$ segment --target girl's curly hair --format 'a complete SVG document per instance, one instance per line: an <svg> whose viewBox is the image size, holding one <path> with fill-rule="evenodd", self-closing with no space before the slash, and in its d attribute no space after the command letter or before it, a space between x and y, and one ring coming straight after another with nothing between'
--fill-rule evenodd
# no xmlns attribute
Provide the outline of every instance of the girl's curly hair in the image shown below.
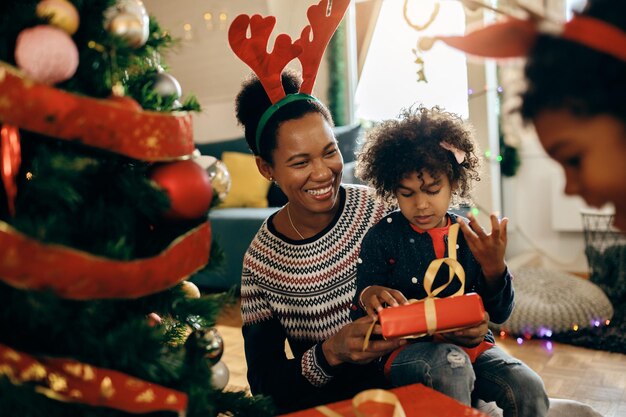
<svg viewBox="0 0 626 417"><path fill-rule="evenodd" d="M411 173L426 170L434 179L443 174L449 179L452 189L454 202L459 203L458 199L469 200L473 181L480 181L479 169L480 163L478 145L474 142L472 129L458 116L436 107L429 109L422 106L416 106L402 111L399 119L386 120L372 129L367 135L362 149L357 158L356 175L375 189L377 195L391 204L395 199L395 192L402 180ZM466 153L465 159L460 165L456 160L454 155L439 144L443 141Z"/></svg>

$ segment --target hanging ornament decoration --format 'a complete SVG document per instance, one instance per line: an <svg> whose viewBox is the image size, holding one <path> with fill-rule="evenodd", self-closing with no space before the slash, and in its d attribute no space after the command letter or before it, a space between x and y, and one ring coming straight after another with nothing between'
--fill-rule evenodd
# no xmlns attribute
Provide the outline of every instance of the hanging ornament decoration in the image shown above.
<svg viewBox="0 0 626 417"><path fill-rule="evenodd" d="M197 299L201 297L201 293L198 287L192 282L188 281L184 281L180 283L182 291L185 293L186 298L193 299Z"/></svg>
<svg viewBox="0 0 626 417"><path fill-rule="evenodd" d="M79 58L78 50L71 37L62 30L46 24L22 30L18 36L15 49L15 59L18 66L33 80L46 84L52 85L67 80L73 76L78 68Z"/></svg>
<svg viewBox="0 0 626 417"><path fill-rule="evenodd" d="M155 74L153 82L152 89L155 93L164 98L171 97L178 99L182 96L182 89L180 84L177 79L170 74L164 71L160 71Z"/></svg>
<svg viewBox="0 0 626 417"><path fill-rule="evenodd" d="M211 370L212 372L211 382L213 387L217 390L223 390L228 383L230 375L229 369L223 361L220 361L214 365Z"/></svg>
<svg viewBox="0 0 626 417"><path fill-rule="evenodd" d="M210 207L213 196L213 191L209 176L203 168L192 160L185 160L159 165L150 173L151 180L168 194L170 201L170 209L163 215L167 218L171 219L190 220L199 218L206 215Z"/></svg>
<svg viewBox="0 0 626 417"><path fill-rule="evenodd" d="M221 359L224 349L224 341L216 328L195 328L187 340L186 344L189 349L200 354L205 359L213 365L217 364Z"/></svg>
<svg viewBox="0 0 626 417"><path fill-rule="evenodd" d="M142 46L147 42L149 35L149 17L145 7L140 0L118 0L116 4L105 11L104 16L104 26L107 31L125 40L130 47L134 48L138 48Z"/></svg>
<svg viewBox="0 0 626 417"><path fill-rule="evenodd" d="M70 35L73 35L77 30L79 26L79 15L74 5L66 0L41 0L36 7L36 15L41 18L45 18L49 19L49 24L61 29Z"/></svg>
<svg viewBox="0 0 626 417"><path fill-rule="evenodd" d="M418 24L411 21L408 11L408 4L409 0L404 0L403 7L403 17L406 23L413 29L418 32L421 32L430 27L438 15L440 8L439 3L435 3L433 10L428 20L423 24ZM425 50L419 40L416 48L411 49L415 57L414 63L418 66L417 75L417 82L428 82L425 73L424 60L421 53Z"/></svg>
<svg viewBox="0 0 626 417"><path fill-rule="evenodd" d="M228 170L225 164L213 156L202 155L196 159L197 163L206 170L213 188L213 192L216 193L220 202L224 201L230 190L232 181Z"/></svg>
<svg viewBox="0 0 626 417"><path fill-rule="evenodd" d="M202 351L202 356L213 365L220 361L224 350L224 341L216 328L203 329L195 330L192 336L194 339L195 346Z"/></svg>
<svg viewBox="0 0 626 417"><path fill-rule="evenodd" d="M157 325L161 325L163 322L162 318L161 318L157 313L153 312L147 315L147 321L149 326L152 327L156 327Z"/></svg>
<svg viewBox="0 0 626 417"><path fill-rule="evenodd" d="M17 193L16 177L18 173L21 162L21 152L19 131L16 127L8 125L3 125L0 130L0 174L7 197L9 215L15 216L15 200Z"/></svg>

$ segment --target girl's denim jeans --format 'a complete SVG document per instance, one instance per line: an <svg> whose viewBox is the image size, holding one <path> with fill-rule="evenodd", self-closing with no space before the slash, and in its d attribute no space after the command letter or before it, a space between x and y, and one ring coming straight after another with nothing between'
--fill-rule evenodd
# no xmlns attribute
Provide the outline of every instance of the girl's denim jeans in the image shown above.
<svg viewBox="0 0 626 417"><path fill-rule="evenodd" d="M486 402L494 401L503 411L503 417L544 417L548 414L549 401L542 381L538 375L521 361L512 357L496 346L484 351L472 364L464 351L454 344L431 342L417 342L403 349L395 358L391 366L391 382L395 387L415 383L421 383L447 395L469 406L472 404L472 399L481 399Z"/></svg>

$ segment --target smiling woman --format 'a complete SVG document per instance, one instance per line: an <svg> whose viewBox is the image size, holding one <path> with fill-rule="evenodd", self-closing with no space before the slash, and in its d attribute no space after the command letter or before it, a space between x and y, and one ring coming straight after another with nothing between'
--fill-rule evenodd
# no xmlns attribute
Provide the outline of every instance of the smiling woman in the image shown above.
<svg viewBox="0 0 626 417"><path fill-rule="evenodd" d="M256 140L259 118L272 105L259 80L254 77L245 83L237 99L237 116L244 128L248 145L255 151L258 171L279 186L288 199L288 203L264 222L248 249L244 259L241 290L243 326L248 377L252 392L266 394L273 398L280 411L287 411L351 397L363 389L380 386L371 366L365 364L397 347L400 342L379 341L371 352L364 353L359 351L369 324L367 319L350 324L348 307L353 293L358 249L365 232L386 213L386 205L375 201L365 187L341 185L343 159L332 129L332 121L325 106L313 98L293 101L274 112L265 127L257 147ZM292 71L281 75L286 94L296 94L300 87L300 77ZM286 339L295 358L288 359L284 349Z"/></svg>
<svg viewBox="0 0 626 417"><path fill-rule="evenodd" d="M235 53L254 70L257 76L246 81L236 99L236 117L244 127L246 140L255 157L258 169L266 178L276 182L289 200L284 208L266 219L247 250L243 263L241 293L244 344L251 392L271 396L280 412L302 409L351 397L365 389L385 386L377 377L372 362L401 345L401 341L374 341L366 352L360 350L371 321L367 318L350 322L349 307L354 290L358 250L365 232L386 213L386 205L376 201L366 187L341 185L343 159L332 130L333 122L328 110L311 92L323 50L349 4L349 0L322 1L308 10L309 25L302 31L302 37L294 42L286 35L277 36L272 53L267 54L267 38L275 23L275 18L241 15L234 20L229 31L229 41ZM295 58L301 60L304 80L292 72L283 72L283 65ZM288 357L285 351L286 340L293 355ZM379 325L373 332L380 335Z"/></svg>

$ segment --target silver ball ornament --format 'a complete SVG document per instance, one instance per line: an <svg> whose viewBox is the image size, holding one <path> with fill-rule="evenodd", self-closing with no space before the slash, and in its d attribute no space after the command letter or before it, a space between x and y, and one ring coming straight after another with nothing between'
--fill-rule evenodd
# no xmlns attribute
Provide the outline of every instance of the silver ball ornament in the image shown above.
<svg viewBox="0 0 626 417"><path fill-rule="evenodd" d="M212 156L203 155L196 159L197 163L204 168L209 176L210 181L213 188L213 192L217 195L220 202L224 201L230 190L232 182L230 175L226 166L223 162Z"/></svg>
<svg viewBox="0 0 626 417"><path fill-rule="evenodd" d="M153 86L153 91L157 93L160 97L168 97L172 96L178 99L182 96L182 89L180 84L176 78L169 74L164 72L160 72L155 75Z"/></svg>
<svg viewBox="0 0 626 417"><path fill-rule="evenodd" d="M111 33L116 36L123 38L132 48L137 48L143 45L148 40L144 36L142 22L136 16L129 13L121 13L112 19L107 29Z"/></svg>
<svg viewBox="0 0 626 417"><path fill-rule="evenodd" d="M107 9L104 14L104 26L106 30L115 35L122 37L132 48L138 48L142 46L147 42L149 35L149 17L143 3L139 0L118 0L116 4Z"/></svg>
<svg viewBox="0 0 626 417"><path fill-rule="evenodd" d="M216 328L211 328L207 329L201 329L197 330L198 345L203 352L203 357L214 365L220 361L224 351L224 343L222 338Z"/></svg>
<svg viewBox="0 0 626 417"><path fill-rule="evenodd" d="M213 386L216 390L223 390L228 383L230 374L229 370L225 363L220 361L214 365L211 369L212 373L211 382Z"/></svg>

